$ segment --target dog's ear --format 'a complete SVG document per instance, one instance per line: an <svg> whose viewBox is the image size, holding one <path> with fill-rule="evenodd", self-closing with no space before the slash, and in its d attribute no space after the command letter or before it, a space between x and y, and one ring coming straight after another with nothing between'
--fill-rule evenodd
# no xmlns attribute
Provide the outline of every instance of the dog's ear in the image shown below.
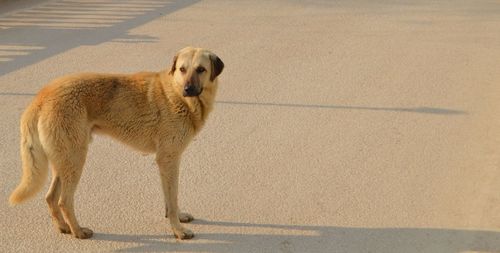
<svg viewBox="0 0 500 253"><path fill-rule="evenodd" d="M170 72L168 73L172 75L173 75L174 71L175 73L176 67L176 63L178 56L179 55L175 55L173 59L173 61Z"/></svg>
<svg viewBox="0 0 500 253"><path fill-rule="evenodd" d="M213 54L211 54L210 57L212 69L210 79L210 81L214 81L217 76L221 73L224 67L224 64L221 59L217 56Z"/></svg>

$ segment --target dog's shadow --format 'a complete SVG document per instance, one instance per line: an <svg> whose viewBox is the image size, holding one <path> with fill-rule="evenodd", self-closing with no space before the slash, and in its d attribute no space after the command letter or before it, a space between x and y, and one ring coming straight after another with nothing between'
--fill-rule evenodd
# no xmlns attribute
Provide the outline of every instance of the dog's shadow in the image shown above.
<svg viewBox="0 0 500 253"><path fill-rule="evenodd" d="M96 234L92 240L103 241L133 243L139 246L127 247L117 250L119 252L163 252L167 251L192 252L385 252L403 252L407 253L416 252L429 252L454 253L471 251L490 252L500 252L500 232L484 230L424 228L372 228L324 226L281 225L269 224L258 224L231 222L221 222L201 220L197 220L192 223L204 226L221 227L225 230L240 231L240 233L198 233L191 241L175 242L172 235L146 235ZM255 233L256 230L265 232Z"/></svg>

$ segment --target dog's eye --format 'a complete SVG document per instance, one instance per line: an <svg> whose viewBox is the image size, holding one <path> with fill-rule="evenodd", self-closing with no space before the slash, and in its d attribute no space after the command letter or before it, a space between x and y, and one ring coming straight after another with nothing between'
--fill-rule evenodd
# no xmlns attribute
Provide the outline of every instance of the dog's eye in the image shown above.
<svg viewBox="0 0 500 253"><path fill-rule="evenodd" d="M183 73L187 72L185 71L187 70L183 67L182 66L179 70Z"/></svg>
<svg viewBox="0 0 500 253"><path fill-rule="evenodd" d="M202 73L206 71L207 70L203 67L201 66L196 69L197 73Z"/></svg>

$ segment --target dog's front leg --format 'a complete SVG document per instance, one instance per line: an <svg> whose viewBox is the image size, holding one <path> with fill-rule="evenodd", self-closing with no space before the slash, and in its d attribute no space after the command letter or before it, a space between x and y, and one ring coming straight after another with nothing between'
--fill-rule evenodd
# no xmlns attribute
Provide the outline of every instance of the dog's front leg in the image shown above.
<svg viewBox="0 0 500 253"><path fill-rule="evenodd" d="M180 239L189 239L194 236L193 232L183 227L180 222L179 215L178 200L177 202L178 189L179 171L180 155L175 155L158 152L157 155L156 160L159 167L162 185L163 190L166 204L167 214L171 224L171 226L175 236Z"/></svg>

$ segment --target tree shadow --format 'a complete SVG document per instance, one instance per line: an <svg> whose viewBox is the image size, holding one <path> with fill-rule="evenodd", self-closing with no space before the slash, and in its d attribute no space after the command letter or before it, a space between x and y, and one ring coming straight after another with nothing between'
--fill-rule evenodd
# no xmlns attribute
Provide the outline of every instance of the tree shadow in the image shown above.
<svg viewBox="0 0 500 253"><path fill-rule="evenodd" d="M0 76L10 72L35 63L52 56L82 45L95 45L105 42L112 41L126 43L145 43L156 42L158 38L147 35L138 35L128 34L129 30L149 22L163 15L179 10L195 3L200 0L176 0L172 1L150 0L139 1L131 0L100 0L96 1L74 0L58 0L44 3L16 11L9 12L0 16Z"/></svg>
<svg viewBox="0 0 500 253"><path fill-rule="evenodd" d="M149 235L96 234L92 240L102 241L136 243L138 246L119 249L118 252L153 252L168 251L221 252L366 252L401 253L424 252L457 253L470 251L491 252L500 252L500 232L496 231L465 229L417 228L361 228L348 227L259 224L232 222L224 222L197 220L193 223L203 226L219 227L223 229L236 229L240 233L216 233L196 234L192 240L176 243L167 238L172 236ZM255 233L256 229L265 230L265 233Z"/></svg>

